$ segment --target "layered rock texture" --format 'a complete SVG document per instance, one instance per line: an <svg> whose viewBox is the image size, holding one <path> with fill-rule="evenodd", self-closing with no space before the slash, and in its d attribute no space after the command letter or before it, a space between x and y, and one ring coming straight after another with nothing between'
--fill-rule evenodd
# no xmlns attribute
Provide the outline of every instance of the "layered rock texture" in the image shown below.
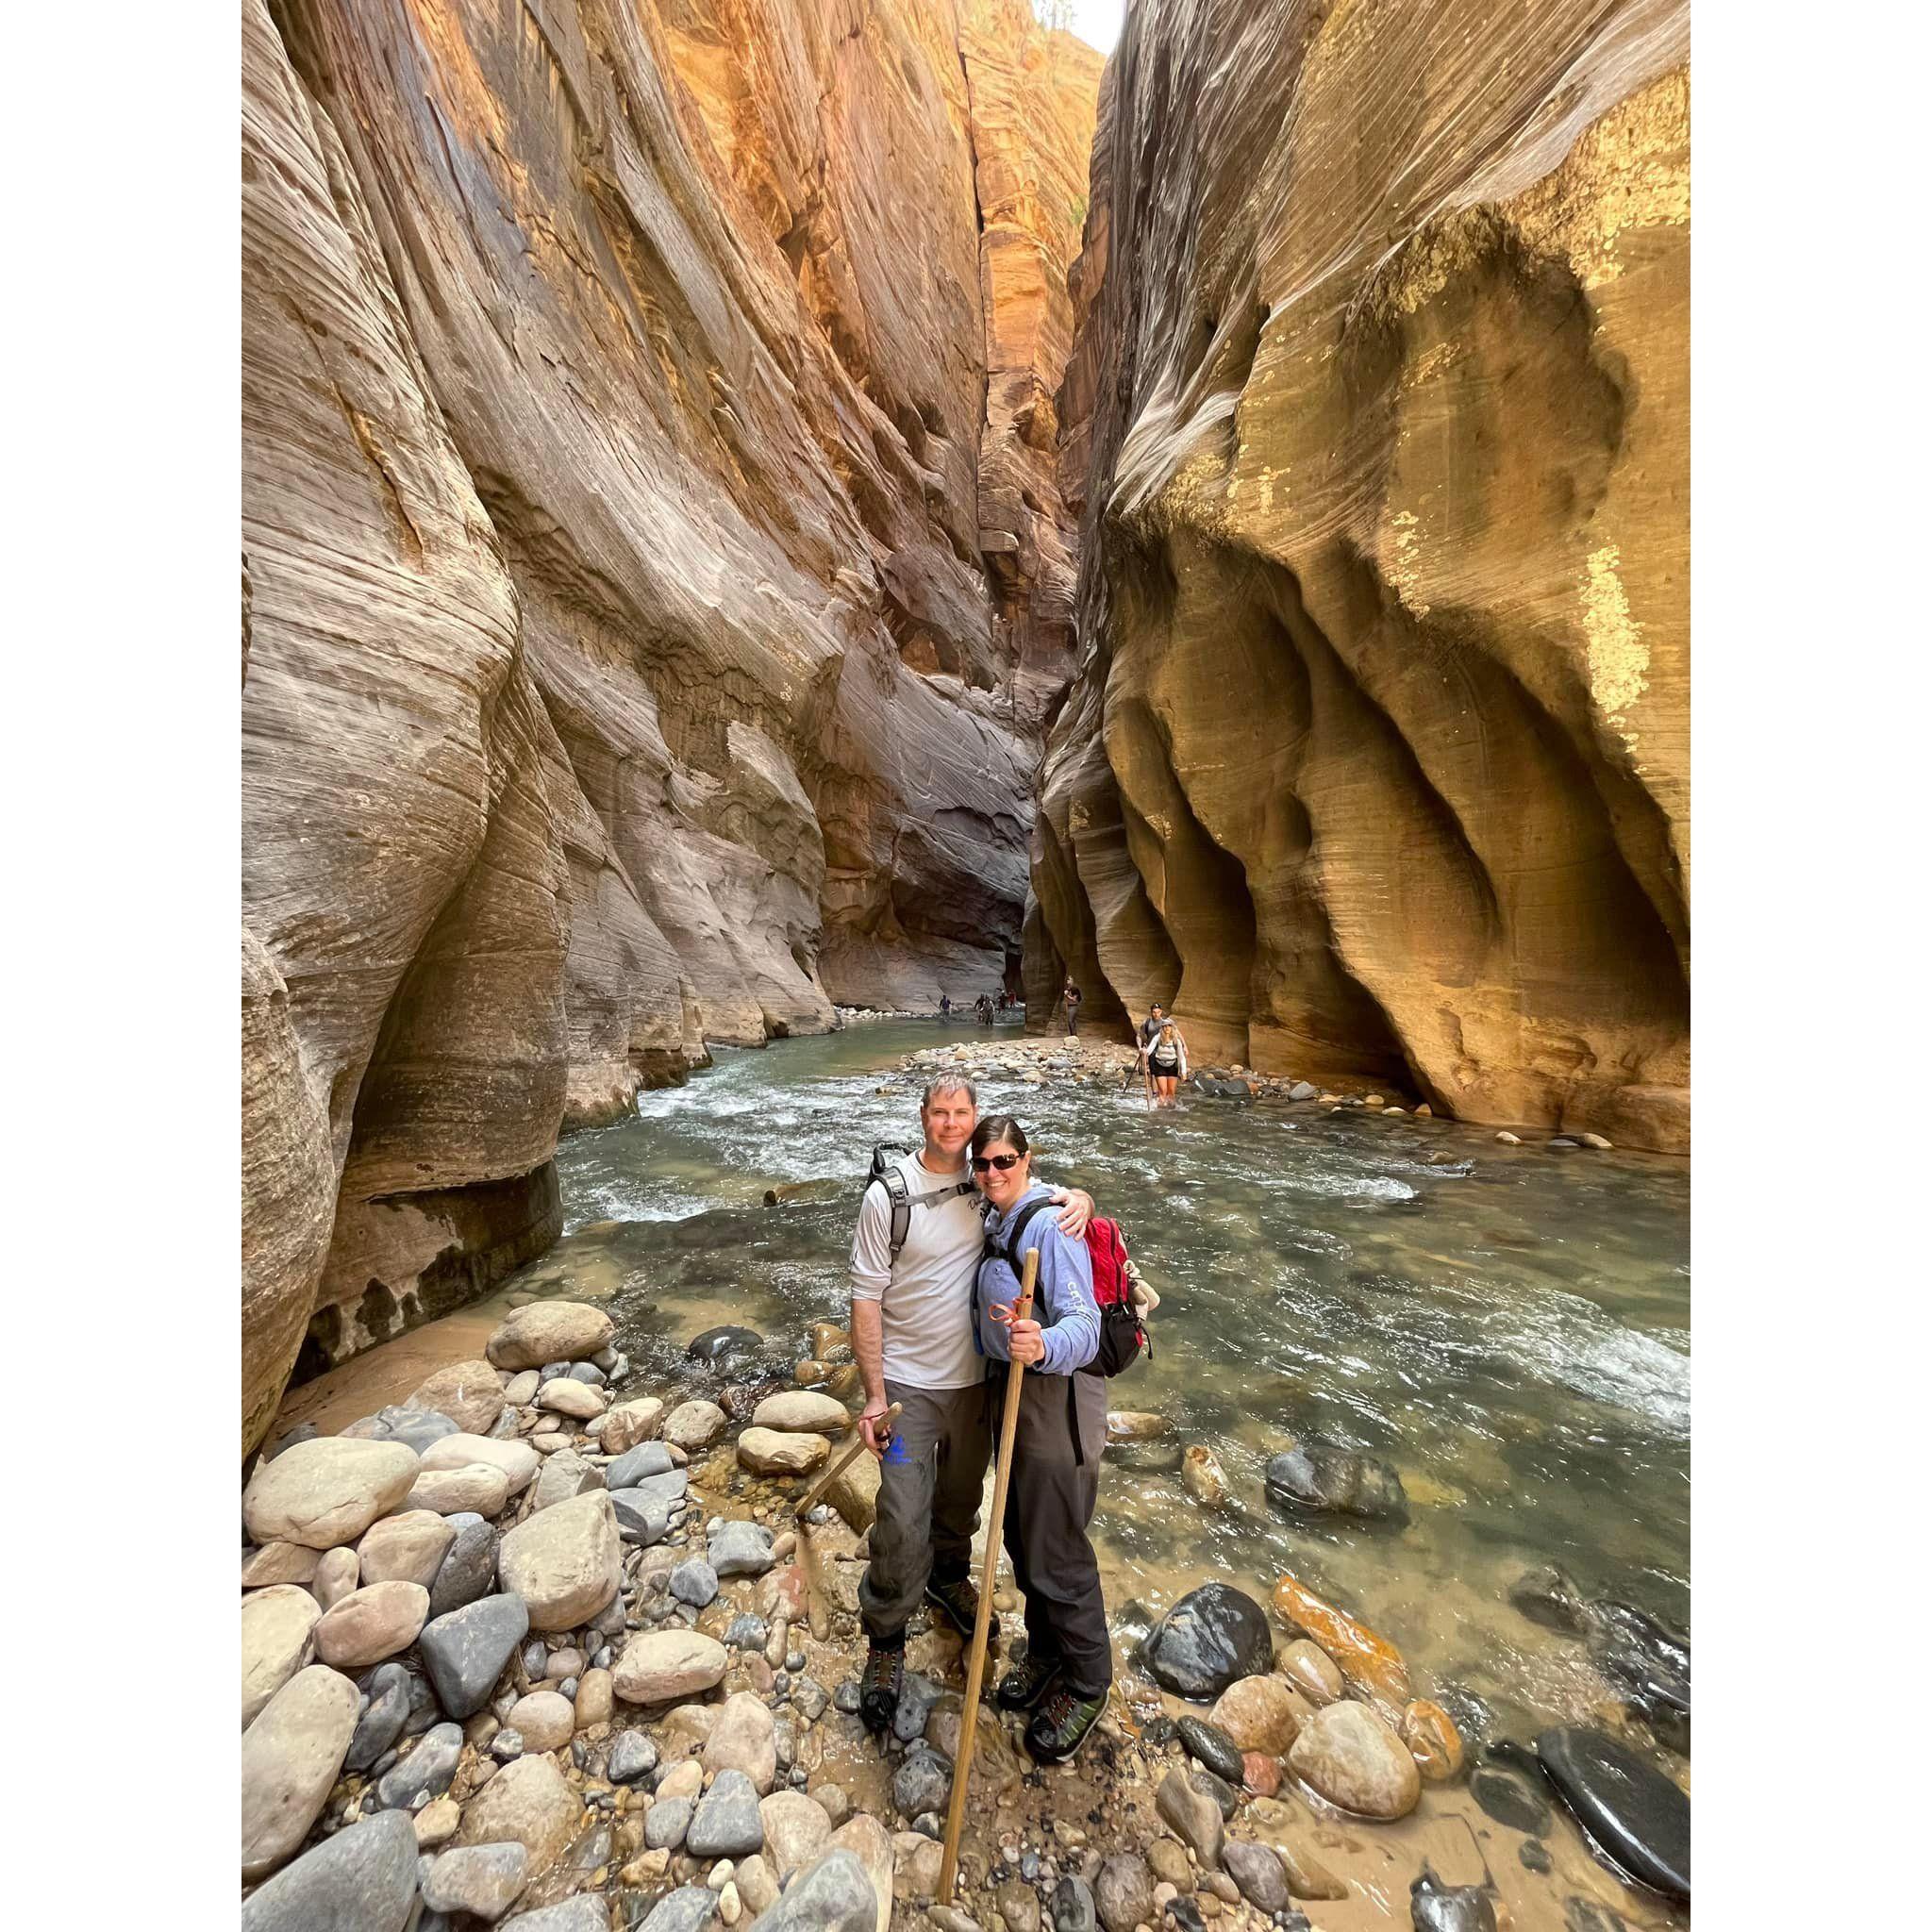
<svg viewBox="0 0 1932 1932"><path fill-rule="evenodd" d="M320 1365L475 1292L555 1238L557 1132L622 1113L640 1085L676 1078L716 1041L748 1043L831 1024L833 1000L889 1005L992 989L1018 957L1038 736L1071 670L1071 518L1055 486L1053 395L1072 343L1064 265L1076 249L1099 63L1013 0L244 0L243 1069L245 1448L260 1435L304 1340Z"/></svg>
<svg viewBox="0 0 1932 1932"><path fill-rule="evenodd" d="M1464 1118L1591 1127L1634 1143L1675 1149L1688 1140L1688 509L1689 166L1688 10L1674 0L1537 0L1501 11L1480 0L1287 0L1272 7L1136 0L1102 88L1073 358L1060 396L1063 493L1081 513L1080 675L1052 734L1034 842L1026 975L1036 1016L1071 969L1093 1015L1159 998L1177 1008L1198 1058L1408 1088Z"/></svg>

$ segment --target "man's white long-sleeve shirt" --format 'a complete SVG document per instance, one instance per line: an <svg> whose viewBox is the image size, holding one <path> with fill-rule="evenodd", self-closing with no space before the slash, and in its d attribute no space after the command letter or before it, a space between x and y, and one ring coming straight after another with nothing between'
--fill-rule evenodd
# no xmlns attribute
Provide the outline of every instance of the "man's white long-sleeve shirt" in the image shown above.
<svg viewBox="0 0 1932 1932"><path fill-rule="evenodd" d="M884 1186L868 1187L861 1203L851 1257L852 1298L880 1303L885 1379L915 1388L943 1390L973 1386L984 1380L985 1364L975 1350L972 1320L972 1289L983 1248L982 1205L964 1164L951 1174L932 1174L914 1152L897 1163L913 1201L966 1182L969 1191L925 1207L913 1206L907 1239L895 1265L891 1260L891 1204Z"/></svg>

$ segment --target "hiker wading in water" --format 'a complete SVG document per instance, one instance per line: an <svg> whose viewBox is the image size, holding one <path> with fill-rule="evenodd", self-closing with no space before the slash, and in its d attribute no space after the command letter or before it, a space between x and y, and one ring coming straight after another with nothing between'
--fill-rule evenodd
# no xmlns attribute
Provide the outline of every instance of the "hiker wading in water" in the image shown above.
<svg viewBox="0 0 1932 1932"><path fill-rule="evenodd" d="M966 1148L977 1123L976 1090L958 1076L940 1076L927 1085L922 1108L924 1147L897 1163L909 1204L899 1251L892 1250L892 1203L886 1184L869 1185L862 1199L851 1258L851 1339L867 1396L859 1425L867 1445L882 1461L869 1566L858 1594L870 1651L861 1679L861 1717L876 1731L891 1721L902 1686L906 1626L923 1598L932 1601L964 1637L972 1635L979 1600L971 1579L971 1546L991 1445L985 1367L974 1330L973 1295L983 1251L983 1210L966 1163ZM1076 1190L1053 1193L1058 1228L1077 1245L1094 1210L1091 1196ZM894 1400L903 1407L894 1434L881 1441L874 1424ZM998 1641L995 1617L988 1642Z"/></svg>
<svg viewBox="0 0 1932 1932"><path fill-rule="evenodd" d="M1024 1364L1002 1540L1025 1603L1026 1652L997 1686L994 1702L1007 1710L1035 1709L1024 1739L1035 1758L1058 1762L1073 1756L1104 1709L1111 1679L1111 1654L1097 1562L1089 1536L1106 1437L1107 1384L1102 1375L1080 1373L1096 1358L1101 1328L1088 1246L1054 1224L1046 1189L1032 1178L1028 1138L1012 1117L996 1115L980 1122L970 1142L974 1178L991 1208L975 1293L979 1341L989 1362L990 1414L1002 1409L1009 1361ZM1041 1256L1034 1319L1014 1320L1023 1254L1037 1246Z"/></svg>

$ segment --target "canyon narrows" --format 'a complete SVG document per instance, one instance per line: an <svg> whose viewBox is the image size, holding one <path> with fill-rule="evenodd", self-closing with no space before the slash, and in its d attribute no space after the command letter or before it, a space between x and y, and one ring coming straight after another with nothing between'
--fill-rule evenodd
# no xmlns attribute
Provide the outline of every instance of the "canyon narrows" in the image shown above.
<svg viewBox="0 0 1932 1932"><path fill-rule="evenodd" d="M320 1365L467 1298L555 1239L557 1133L621 1115L639 1087L680 1077L708 1049L830 1025L834 1002L923 1005L999 985L1018 963L1039 736L1073 668L1073 527L1057 488L1055 393L1072 343L1065 266L1077 250L1101 59L1079 42L1040 29L1023 0L683 0L675 5L247 0L243 9L243 1448L260 1439L305 1338Z"/></svg>
<svg viewBox="0 0 1932 1932"><path fill-rule="evenodd" d="M1062 398L1062 491L1082 512L1079 677L1051 737L1034 846L1026 957L1029 1012L1042 1011L1070 970L1100 1021L1159 998L1177 1009L1198 1053L1324 1082L1392 1083L1463 1119L1584 1129L1679 1152L1689 1140L1689 17L1677 0L1541 0L1505 11L1469 0L1241 6L1136 0L1105 77L1077 297L1081 321Z"/></svg>

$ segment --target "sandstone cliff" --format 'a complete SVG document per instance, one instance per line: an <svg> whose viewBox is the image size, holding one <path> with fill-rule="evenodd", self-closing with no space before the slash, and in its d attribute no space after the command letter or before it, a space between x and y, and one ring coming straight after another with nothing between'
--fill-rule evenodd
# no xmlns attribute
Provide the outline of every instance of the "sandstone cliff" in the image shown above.
<svg viewBox="0 0 1932 1932"><path fill-rule="evenodd" d="M1115 1002L1176 1004L1198 1054L1328 1080L1395 1082L1466 1118L1594 1127L1635 1143L1679 1148L1688 1139L1688 12L1676 0L1540 0L1502 12L1476 0L1361 0L1240 8L1198 0L1137 0L1104 82L1083 258L1073 278L1082 317L1060 400L1063 489L1082 513L1079 677L1051 737L1033 850L1026 978L1035 1002L1071 967L1097 1014Z"/></svg>
<svg viewBox="0 0 1932 1932"><path fill-rule="evenodd" d="M335 1358L470 1293L555 1238L557 1132L620 1114L640 1084L679 1077L708 1048L830 1024L832 1001L927 1003L996 986L1020 950L1029 801L1041 725L1069 672L1071 522L1053 483L1051 403L1072 340L1063 268L1075 248L1098 61L1008 0L244 0L244 1445L260 1432L306 1332L316 1359Z"/></svg>

